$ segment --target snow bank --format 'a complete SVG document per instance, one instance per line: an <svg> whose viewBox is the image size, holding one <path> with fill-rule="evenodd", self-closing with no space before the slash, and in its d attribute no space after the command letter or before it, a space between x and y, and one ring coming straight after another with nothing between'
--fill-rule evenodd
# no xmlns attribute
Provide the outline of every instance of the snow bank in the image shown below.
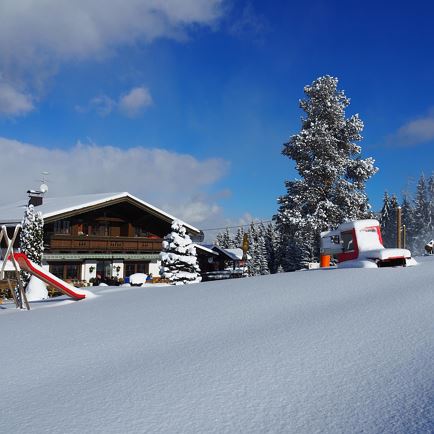
<svg viewBox="0 0 434 434"><path fill-rule="evenodd" d="M434 257L421 258L419 267L366 269L328 269L204 283L179 287L119 288L118 292L100 291L98 298L71 303L62 307L7 314L0 313L2 340L0 363L7 368L0 389L0 401L6 403L0 409L0 431L19 433L31 432L226 433L354 433L432 433L434 417L434 388L432 362L434 358L433 318L434 306Z"/></svg>
<svg viewBox="0 0 434 434"><path fill-rule="evenodd" d="M143 273L134 273L136 274L132 274L129 278L129 281L131 285L138 286L144 285L146 283L147 275Z"/></svg>
<svg viewBox="0 0 434 434"><path fill-rule="evenodd" d="M28 301L33 301L44 300L48 299L48 292L46 284L37 277L32 275L26 288L26 294Z"/></svg>

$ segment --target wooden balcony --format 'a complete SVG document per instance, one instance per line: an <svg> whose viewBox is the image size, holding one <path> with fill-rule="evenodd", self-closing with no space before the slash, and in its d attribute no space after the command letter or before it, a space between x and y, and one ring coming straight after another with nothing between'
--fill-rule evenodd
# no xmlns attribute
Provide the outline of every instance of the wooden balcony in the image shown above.
<svg viewBox="0 0 434 434"><path fill-rule="evenodd" d="M78 252L76 251L91 252L160 252L162 247L162 239L135 237L114 237L92 236L80 236L58 235L53 235L46 240L45 252L62 251Z"/></svg>

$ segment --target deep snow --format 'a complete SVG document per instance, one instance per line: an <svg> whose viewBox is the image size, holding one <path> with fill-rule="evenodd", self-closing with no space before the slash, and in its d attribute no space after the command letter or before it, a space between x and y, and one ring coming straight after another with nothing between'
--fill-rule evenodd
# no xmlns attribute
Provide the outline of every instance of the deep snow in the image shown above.
<svg viewBox="0 0 434 434"><path fill-rule="evenodd" d="M128 288L93 288L98 297L78 302L52 300L33 304L30 312L0 306L2 380L0 388L0 432L55 432L214 433L315 432L344 433L362 432L411 433L434 432L434 257L420 259L420 266L408 268L317 270L180 286Z"/></svg>

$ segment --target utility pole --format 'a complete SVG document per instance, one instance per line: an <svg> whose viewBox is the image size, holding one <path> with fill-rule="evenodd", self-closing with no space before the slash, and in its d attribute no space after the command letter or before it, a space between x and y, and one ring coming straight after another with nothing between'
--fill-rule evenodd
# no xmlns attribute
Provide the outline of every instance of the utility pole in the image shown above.
<svg viewBox="0 0 434 434"><path fill-rule="evenodd" d="M402 227L402 210L400 206L398 206L396 210L396 220L397 228L396 236L397 234L396 241L396 246L397 248L401 248L402 246L402 239L401 235Z"/></svg>
<svg viewBox="0 0 434 434"><path fill-rule="evenodd" d="M406 225L404 225L406 224L402 225L403 239L403 247L405 250L406 246Z"/></svg>

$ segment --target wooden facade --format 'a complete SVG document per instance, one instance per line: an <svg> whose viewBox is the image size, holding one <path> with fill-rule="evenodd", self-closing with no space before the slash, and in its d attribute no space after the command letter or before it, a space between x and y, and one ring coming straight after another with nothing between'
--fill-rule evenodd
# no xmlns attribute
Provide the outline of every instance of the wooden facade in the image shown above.
<svg viewBox="0 0 434 434"><path fill-rule="evenodd" d="M51 272L61 278L69 280L75 279L88 281L92 279L125 278L134 273L139 272L148 274L156 271L156 264L161 251L163 238L170 230L171 222L143 209L130 200L127 199L108 204L77 211L65 213L45 219L44 230L44 255L45 261L49 266Z"/></svg>
<svg viewBox="0 0 434 434"><path fill-rule="evenodd" d="M153 238L141 237L140 238L100 236L77 236L57 235L55 234L46 238L46 251L50 251L87 252L161 252L162 239L158 237Z"/></svg>

